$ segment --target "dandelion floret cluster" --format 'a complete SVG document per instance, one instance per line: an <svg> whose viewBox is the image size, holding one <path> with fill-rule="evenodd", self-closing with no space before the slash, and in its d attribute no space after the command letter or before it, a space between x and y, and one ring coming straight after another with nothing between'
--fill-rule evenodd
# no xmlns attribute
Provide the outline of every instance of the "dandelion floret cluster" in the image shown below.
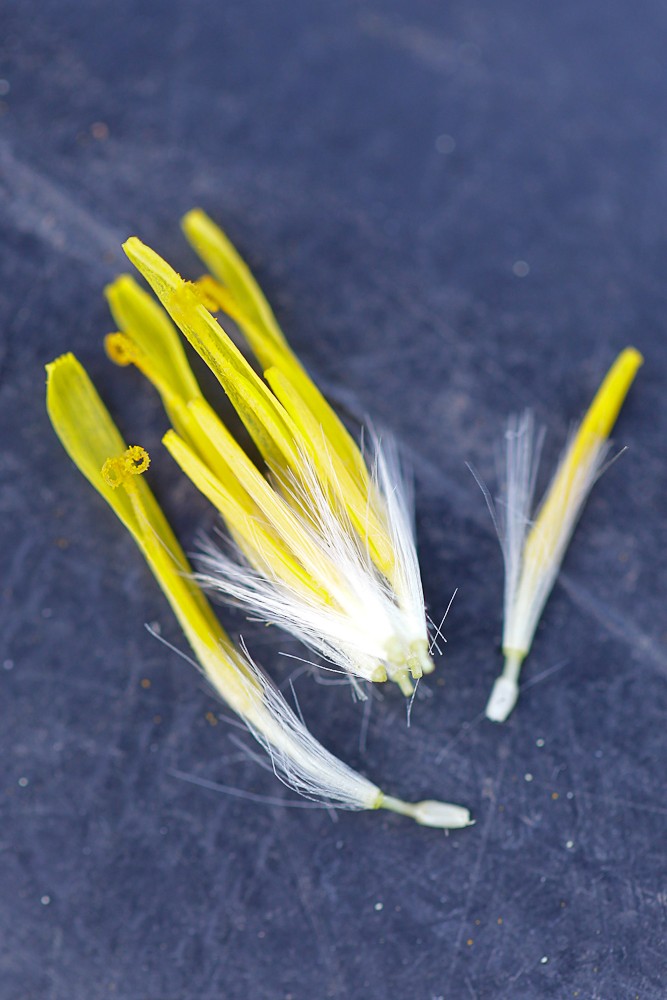
<svg viewBox="0 0 667 1000"><path fill-rule="evenodd" d="M332 806L349 809L386 809L409 816L423 825L451 828L470 824L469 810L452 804L429 801L410 803L384 794L380 788L335 757L315 739L269 679L244 651L237 647L222 628L193 576L192 569L144 477L150 461L147 451L138 445L127 446L82 365L69 353L47 365L47 408L54 428L70 457L130 532L170 604L207 680L224 701L237 713L268 754L276 777L305 797Z"/></svg>
<svg viewBox="0 0 667 1000"><path fill-rule="evenodd" d="M213 272L194 284L185 281L157 254L134 237L125 244L126 252L161 300L163 310L127 275L107 288L109 304L120 331L107 336L107 353L119 364L135 364L157 387L173 426L163 441L184 472L221 513L234 545L231 550L209 543L200 562L202 582L263 620L290 631L333 666L358 681L395 681L407 695L412 692L412 681L433 670L411 514L396 449L391 441L369 435L372 450L368 460L293 354L255 280L224 234L199 210L185 217L184 230ZM216 375L264 459L265 469L259 469L235 440L200 392L170 316ZM241 328L266 377L260 378L209 309L223 310Z"/></svg>

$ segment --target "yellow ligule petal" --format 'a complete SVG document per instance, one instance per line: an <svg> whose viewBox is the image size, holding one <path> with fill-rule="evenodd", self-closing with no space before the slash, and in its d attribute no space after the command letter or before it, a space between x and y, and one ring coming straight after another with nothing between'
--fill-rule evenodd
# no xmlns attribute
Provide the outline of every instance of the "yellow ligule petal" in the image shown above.
<svg viewBox="0 0 667 1000"><path fill-rule="evenodd" d="M368 542L372 557L382 572L391 577L393 566L392 546L374 509L372 488L367 475L363 490L335 448L318 446L325 433L318 419L284 375L275 368L266 374L276 395L271 394L199 299L193 287L184 282L170 266L136 238L132 238L124 245L128 256L147 279L177 323L216 374L270 467L277 471L286 466L299 478L302 452L307 451L314 460L323 483L329 483L338 491L344 507L361 537ZM290 404L288 411L283 405L288 399ZM363 460L357 451L362 466Z"/></svg>
<svg viewBox="0 0 667 1000"><path fill-rule="evenodd" d="M314 586L308 574L261 518L261 514L251 515L236 502L232 494L174 431L170 431L163 437L163 443L174 459L192 482L222 514L234 539L251 563L270 576L276 576L298 590L309 599L321 600L321 591Z"/></svg>
<svg viewBox="0 0 667 1000"><path fill-rule="evenodd" d="M281 407L217 322L200 302L193 287L188 285L161 257L133 236L124 245L125 252L152 287L174 320L217 377L268 464L278 469L284 466L298 467L298 434Z"/></svg>
<svg viewBox="0 0 667 1000"><path fill-rule="evenodd" d="M238 505L244 509L249 516L260 516L260 509L246 489L241 484L234 467L224 459L211 437L204 429L198 414L206 412L208 427L217 429L220 434L229 434L222 421L204 398L197 398L182 406L178 419L174 423L174 428L218 479L223 483Z"/></svg>
<svg viewBox="0 0 667 1000"><path fill-rule="evenodd" d="M176 395L181 385L162 361L162 346L165 357L178 357L178 367L188 366L184 353L177 356L169 342L178 335L158 305L142 313L145 295L137 284L128 279L109 287L109 295L116 307L115 318L127 323L128 301L134 308L133 323L127 334L111 334L106 341L108 354L118 363L134 363L158 389L179 437L167 435L165 443L178 463L223 514L238 544L256 566L266 562L257 539L263 511L271 511L269 518L296 557L303 563L303 555L319 581L326 579L330 588L334 583L334 566L324 566L322 556L309 542L306 534L237 444L197 390L189 404ZM316 447L322 432L305 405L300 405L301 414L294 437L302 430L302 446L315 433L315 446L308 448L323 478L342 484L341 497L360 531L372 527L371 550L379 563L381 548L374 539L381 537L381 529L368 509L368 502L359 492L346 469L334 454L334 469ZM317 585L277 539L265 536L268 563L281 566L280 577L287 575L328 602L330 592ZM265 412L252 394L249 402L254 414ZM238 475L238 468L244 469L246 483L250 483L251 491L242 485ZM293 471L298 474L297 460L292 459ZM191 392L196 383L191 375ZM387 560L381 567L386 570Z"/></svg>
<svg viewBox="0 0 667 1000"><path fill-rule="evenodd" d="M250 675L199 589L191 580L192 570L151 491L141 477L148 463L147 453L136 445L128 449L84 369L72 354L66 354L47 366L47 409L54 428L69 456L130 532L148 563L208 677L233 708L241 714L246 714L263 701L262 691Z"/></svg>
<svg viewBox="0 0 667 1000"><path fill-rule="evenodd" d="M275 344L285 343L284 336L267 301L247 265L223 231L200 209L193 209L184 216L181 223L185 236L216 278L226 286L243 314L247 315Z"/></svg>
<svg viewBox="0 0 667 1000"><path fill-rule="evenodd" d="M275 367L286 375L322 427L333 449L364 490L368 488L369 476L362 454L352 437L305 370L289 346L272 311L251 272L226 235L201 209L194 209L182 219L182 227L191 245L223 286L206 275L197 283L211 306L227 313L242 329L250 346L264 370Z"/></svg>
<svg viewBox="0 0 667 1000"><path fill-rule="evenodd" d="M135 535L138 529L134 509L124 491L116 492L101 475L101 470L107 459L124 453L127 447L85 371L74 356L69 352L46 365L47 377L47 410L51 421L67 453L83 474L108 503L125 526Z"/></svg>
<svg viewBox="0 0 667 1000"><path fill-rule="evenodd" d="M282 372L275 368L267 370L265 377L276 395L300 431L303 440L308 442L309 453L322 483L326 483L343 508L361 539L368 544L371 555L378 568L391 580L394 563L391 543L374 509L369 493L362 494L350 472L337 453L330 448L323 430L297 391Z"/></svg>
<svg viewBox="0 0 667 1000"><path fill-rule="evenodd" d="M165 312L148 293L144 291L130 275L121 275L105 288L105 293L111 312L118 327L136 343L145 357L151 370L159 374L160 382L169 387L173 395L183 398L186 402L201 395L199 386L189 364L177 331Z"/></svg>
<svg viewBox="0 0 667 1000"><path fill-rule="evenodd" d="M334 588L339 583L337 570L324 554L321 547L313 544L303 526L283 498L276 492L224 426L219 422L209 408L196 399L190 404L189 409L221 459L233 470L240 484L253 499L257 506L276 533L309 573L311 581L319 581L319 586L311 582L313 591L318 591L325 602L329 602L329 596Z"/></svg>
<svg viewBox="0 0 667 1000"><path fill-rule="evenodd" d="M591 454L609 435L638 369L643 362L643 356L634 348L627 348L621 352L605 377L566 452L549 491L542 504L534 525L526 541L524 552L524 563L528 564L532 560L549 561L549 539L558 538L560 526L567 513L567 501L578 480L582 467Z"/></svg>
<svg viewBox="0 0 667 1000"><path fill-rule="evenodd" d="M127 304L143 306L150 303L151 308L143 315L135 308L131 330L109 334L105 339L105 348L110 359L120 365L134 364L155 387L159 392L168 415L176 431L210 467L217 477L227 483L237 502L244 505L250 513L257 512L245 491L240 488L232 471L223 463L187 407L189 401L197 401L204 407L210 408L202 396L179 340L178 335L165 312L130 279L121 279L107 288L107 294L115 306L114 317L122 322L128 314ZM211 412L212 419L221 425L219 418ZM124 309L117 308L120 300Z"/></svg>
<svg viewBox="0 0 667 1000"><path fill-rule="evenodd" d="M609 370L598 390L584 418L572 447L572 463L576 464L581 454L585 451L591 440L603 439L609 436L625 399L639 368L643 363L643 356L634 347L628 347L621 352Z"/></svg>

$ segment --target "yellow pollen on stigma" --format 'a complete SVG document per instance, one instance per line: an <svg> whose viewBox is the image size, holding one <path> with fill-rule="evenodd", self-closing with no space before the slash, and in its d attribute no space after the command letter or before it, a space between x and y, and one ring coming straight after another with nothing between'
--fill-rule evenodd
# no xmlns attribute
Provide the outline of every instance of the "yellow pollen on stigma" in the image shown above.
<svg viewBox="0 0 667 1000"><path fill-rule="evenodd" d="M135 445L127 448L121 456L113 457L106 460L102 468L101 473L107 485L114 489L123 486L127 487L131 483L132 477L143 474L148 468L150 464L150 457L147 451L140 446Z"/></svg>

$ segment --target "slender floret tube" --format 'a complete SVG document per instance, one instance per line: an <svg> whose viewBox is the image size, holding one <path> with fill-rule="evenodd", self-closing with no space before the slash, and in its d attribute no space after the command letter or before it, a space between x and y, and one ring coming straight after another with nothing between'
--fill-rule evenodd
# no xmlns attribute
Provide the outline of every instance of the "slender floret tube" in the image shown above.
<svg viewBox="0 0 667 1000"><path fill-rule="evenodd" d="M487 718L500 722L506 719L516 703L519 691L518 680L522 664L530 649L538 622L557 576L569 542L588 496L601 471L609 452L609 435L643 358L635 348L627 348L620 354L607 374L583 420L572 436L533 522L531 516L543 431L536 433L532 414L528 411L520 417L510 418L506 434L505 487L497 523L505 564L504 624L503 638L504 670L495 683L486 708Z"/></svg>
<svg viewBox="0 0 667 1000"><path fill-rule="evenodd" d="M82 366L70 353L47 365L47 407L53 427L70 457L130 532L175 613L205 677L220 696L237 713L268 754L276 777L305 797L336 807L351 809L386 809L408 816L423 825L442 828L458 828L471 824L470 815L464 807L433 801L407 803L384 794L378 787L343 763L317 742L268 678L227 636L193 577L192 569L143 476L150 462L147 452L139 446L127 446ZM189 385L194 396L196 387Z"/></svg>
<svg viewBox="0 0 667 1000"><path fill-rule="evenodd" d="M164 260L134 237L125 244L126 253L152 287L168 313L216 375L267 464L267 479L236 443L199 391L168 316L125 275L106 290L120 332L107 338L107 351L117 363L135 363L158 388L173 425L164 442L181 468L222 514L234 544L231 554L209 544L201 561L203 583L259 618L288 630L354 680L395 681L407 695L412 692L412 681L433 670L410 508L393 444L374 439L374 454L368 467L359 448L292 353L253 277L221 232L200 211L185 217L186 232L216 273L228 279L225 286L209 275L194 285L184 281ZM263 382L208 309L223 310L239 325L266 372Z"/></svg>

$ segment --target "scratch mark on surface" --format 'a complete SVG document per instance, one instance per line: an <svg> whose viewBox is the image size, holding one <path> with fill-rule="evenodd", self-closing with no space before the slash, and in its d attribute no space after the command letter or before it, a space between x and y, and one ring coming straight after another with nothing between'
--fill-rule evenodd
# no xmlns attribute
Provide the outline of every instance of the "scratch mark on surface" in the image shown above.
<svg viewBox="0 0 667 1000"><path fill-rule="evenodd" d="M468 976L465 979L465 983L472 1000L477 1000L477 994Z"/></svg>
<svg viewBox="0 0 667 1000"><path fill-rule="evenodd" d="M314 895L310 878L304 874L305 870L294 860L292 850L293 840L288 836L283 838L281 827L277 827L277 835L283 846L284 857L288 865L301 908L312 931L315 941L317 953L322 964L326 968L333 992L329 991L326 996L345 998L350 995L340 962L334 949L328 944L336 938L323 923L317 908L313 903Z"/></svg>
<svg viewBox="0 0 667 1000"><path fill-rule="evenodd" d="M489 792L490 806L483 825L478 854L473 868L461 918L457 932L454 946L452 960L447 977L451 980L460 956L460 950L475 891L480 880L483 862L486 855L490 834L496 817L495 803L502 783L507 761L507 757L503 745L499 749L499 764Z"/></svg>
<svg viewBox="0 0 667 1000"><path fill-rule="evenodd" d="M600 795L586 791L580 791L576 794L579 799L586 798L594 800L608 805L617 806L637 811L667 816L667 808L638 803L628 800Z"/></svg>
<svg viewBox="0 0 667 1000"><path fill-rule="evenodd" d="M451 751L477 728L482 723L486 716L484 711L482 711L470 721L464 722L458 731L446 745L440 749L435 758L435 764L441 764Z"/></svg>
<svg viewBox="0 0 667 1000"><path fill-rule="evenodd" d="M0 145L0 189L3 193L4 206L8 216L18 231L34 236L58 251L90 266L98 263L102 267L104 255L112 252L120 258L119 248L123 238L121 232L103 223L78 200L70 196L51 180L15 156L8 143L3 141Z"/></svg>
<svg viewBox="0 0 667 1000"><path fill-rule="evenodd" d="M361 15L358 22L361 32L370 37L386 42L394 48L407 53L424 67L438 73L453 74L460 64L460 44L452 39L435 36L433 32L424 29L417 25L405 23L397 18L369 12Z"/></svg>
<svg viewBox="0 0 667 1000"><path fill-rule="evenodd" d="M25 570L25 565L29 554L36 546L35 539L26 536L19 544L3 577L3 590L6 595L10 592ZM0 635L2 639L2 645L6 648L9 643L10 637L5 631L7 623L12 615L10 601L3 601L4 608L0 620Z"/></svg>
<svg viewBox="0 0 667 1000"><path fill-rule="evenodd" d="M660 672L667 675L667 653L659 643L625 616L611 608L597 598L587 589L578 584L571 578L561 573L560 582L568 596L580 607L587 612L611 633L619 638L626 644L641 652Z"/></svg>

